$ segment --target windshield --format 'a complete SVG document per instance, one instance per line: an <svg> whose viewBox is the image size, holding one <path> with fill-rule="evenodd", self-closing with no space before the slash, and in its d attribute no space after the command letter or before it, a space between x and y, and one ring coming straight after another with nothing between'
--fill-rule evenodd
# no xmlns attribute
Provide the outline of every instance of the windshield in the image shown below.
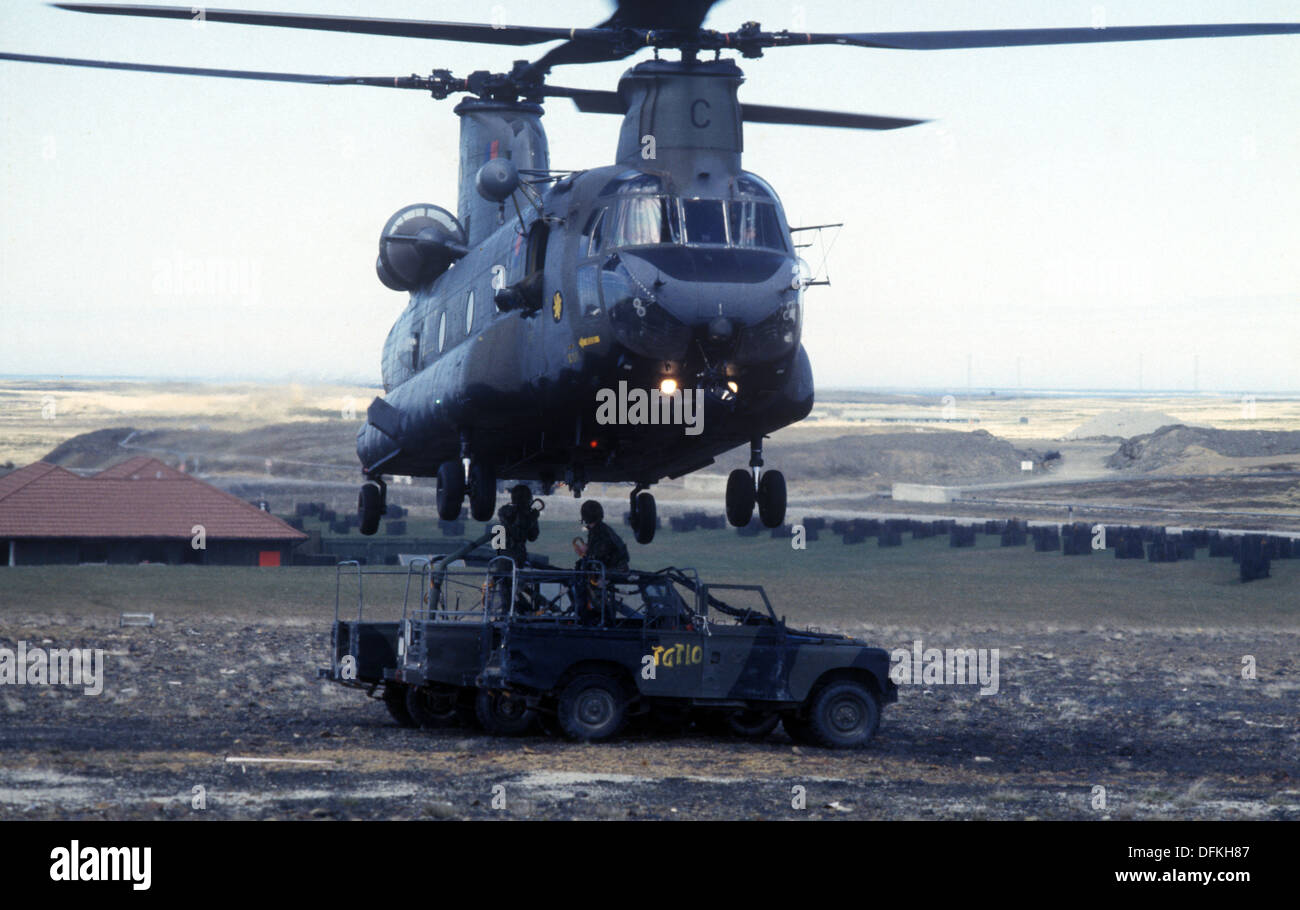
<svg viewBox="0 0 1300 910"><path fill-rule="evenodd" d="M695 244L789 251L775 204L755 201L729 201L718 199L679 199L675 197L642 195L616 199L593 216L585 233L590 237L587 255L595 255L609 249L668 244Z"/></svg>

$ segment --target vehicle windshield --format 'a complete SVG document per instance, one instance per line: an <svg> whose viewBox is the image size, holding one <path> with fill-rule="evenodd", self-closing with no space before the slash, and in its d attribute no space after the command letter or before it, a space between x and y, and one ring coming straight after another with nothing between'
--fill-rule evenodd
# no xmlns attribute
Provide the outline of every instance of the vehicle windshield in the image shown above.
<svg viewBox="0 0 1300 910"><path fill-rule="evenodd" d="M652 245L681 244L705 245L788 251L788 247L774 203L758 201L731 201L719 199L684 199L663 195L636 195L614 199L591 219L587 233L589 237L588 255L594 255L610 249Z"/></svg>

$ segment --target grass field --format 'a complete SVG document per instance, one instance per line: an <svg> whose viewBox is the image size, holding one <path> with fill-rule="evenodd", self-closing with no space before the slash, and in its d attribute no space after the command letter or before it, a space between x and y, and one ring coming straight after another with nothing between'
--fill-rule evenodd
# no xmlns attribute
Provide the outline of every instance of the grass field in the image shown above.
<svg viewBox="0 0 1300 910"><path fill-rule="evenodd" d="M1139 628L1239 628L1300 629L1300 561L1273 561L1271 578L1242 585L1230 559L1208 559L1202 549L1195 561L1170 564L1115 560L1109 551L1081 558L1034 552L1031 547L1000 548L997 537L979 535L974 549L950 549L945 538L904 541L901 547L880 549L873 540L848 547L829 534L800 552L787 541L766 537L739 539L731 532L698 531L684 534L661 533L649 549L632 546L634 564L648 569L670 565L699 567L704 581L764 584L777 612L798 623L814 623L850 630L866 625L1025 627L1036 623L1087 630L1099 625ZM124 611L156 612L160 617L229 616L244 619L329 618L334 611L335 569L130 566L71 566L0 568L0 627L22 614L71 614L112 618ZM568 541L575 534L569 522L544 522L538 553L547 554L555 565L572 564ZM367 604L390 614L400 608L401 579L367 580ZM355 587L345 587L344 604L355 603Z"/></svg>

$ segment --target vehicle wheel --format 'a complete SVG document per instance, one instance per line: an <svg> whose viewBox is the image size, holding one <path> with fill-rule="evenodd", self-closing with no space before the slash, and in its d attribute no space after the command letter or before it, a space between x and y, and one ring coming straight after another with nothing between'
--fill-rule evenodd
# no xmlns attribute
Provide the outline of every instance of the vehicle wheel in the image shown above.
<svg viewBox="0 0 1300 910"><path fill-rule="evenodd" d="M557 716L564 733L572 739L583 741L596 741L608 739L616 735L622 727L626 717L627 697L622 686L617 680L605 675L590 674L577 677L565 687L559 698Z"/></svg>
<svg viewBox="0 0 1300 910"><path fill-rule="evenodd" d="M376 533L383 513L384 500L383 491L379 483L373 480L368 480L361 487L358 498L358 512L360 520L360 533L368 536Z"/></svg>
<svg viewBox="0 0 1300 910"><path fill-rule="evenodd" d="M459 462L449 461L441 464L437 473L437 486L436 501L439 518L444 521L454 521L460 517L465 491L463 468Z"/></svg>
<svg viewBox="0 0 1300 910"><path fill-rule="evenodd" d="M471 464L468 485L471 517L476 521L483 522L490 521L495 513L495 504L497 492L495 472L491 466L476 461Z"/></svg>
<svg viewBox="0 0 1300 910"><path fill-rule="evenodd" d="M728 522L734 527L743 527L749 524L753 514L756 492L752 475L748 470L736 469L729 474L726 490L726 511Z"/></svg>
<svg viewBox="0 0 1300 910"><path fill-rule="evenodd" d="M654 539L657 522L657 508L654 496L647 491L642 491L636 498L633 514L634 535L636 542L643 545L649 543Z"/></svg>
<svg viewBox="0 0 1300 910"><path fill-rule="evenodd" d="M881 711L876 697L864 684L851 680L840 680L828 684L813 696L809 708L807 721L810 734L818 744L831 748L859 748L869 742L878 726Z"/></svg>
<svg viewBox="0 0 1300 910"><path fill-rule="evenodd" d="M732 735L746 739L761 740L774 731L781 719L777 713L751 710L739 710L727 716L725 722L726 728Z"/></svg>
<svg viewBox="0 0 1300 910"><path fill-rule="evenodd" d="M416 723L409 712L406 705L406 686L401 684L391 684L384 687L382 699L389 713L399 726L410 728L415 727Z"/></svg>
<svg viewBox="0 0 1300 910"><path fill-rule="evenodd" d="M779 471L774 470L763 472L758 483L756 494L759 514L763 525L768 528L775 528L784 524L787 502L787 489L784 475Z"/></svg>
<svg viewBox="0 0 1300 910"><path fill-rule="evenodd" d="M536 712L528 707L524 698L518 695L497 691L479 690L475 704L477 718L487 732L501 736L521 736L530 732L536 719Z"/></svg>
<svg viewBox="0 0 1300 910"><path fill-rule="evenodd" d="M426 729L446 728L458 725L459 719L456 708L456 694L454 690L439 689L431 686L408 686L406 694L405 703L408 714L416 725Z"/></svg>

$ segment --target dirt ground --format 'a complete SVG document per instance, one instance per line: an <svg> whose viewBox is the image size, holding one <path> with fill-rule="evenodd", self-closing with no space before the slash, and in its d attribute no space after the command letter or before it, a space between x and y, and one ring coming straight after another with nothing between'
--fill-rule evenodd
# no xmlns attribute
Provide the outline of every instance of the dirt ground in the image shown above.
<svg viewBox="0 0 1300 910"><path fill-rule="evenodd" d="M1243 629L1143 629L1096 625L869 627L854 632L885 647L986 647L1000 650L999 692L981 697L974 686L905 685L869 749L845 753L793 745L780 729L762 743L719 739L695 733L669 738L634 729L609 744L575 744L540 736L499 740L473 729L426 731L398 728L378 700L315 679L315 667L326 661L328 625L309 618L176 617L151 628L118 628L106 618L8 614L0 646L103 648L106 683L98 697L62 687L0 687L0 819L389 818L997 819L1054 818L1300 819L1300 633ZM1256 679L1242 678L1246 658L1253 658ZM793 807L802 788L807 808Z"/></svg>

